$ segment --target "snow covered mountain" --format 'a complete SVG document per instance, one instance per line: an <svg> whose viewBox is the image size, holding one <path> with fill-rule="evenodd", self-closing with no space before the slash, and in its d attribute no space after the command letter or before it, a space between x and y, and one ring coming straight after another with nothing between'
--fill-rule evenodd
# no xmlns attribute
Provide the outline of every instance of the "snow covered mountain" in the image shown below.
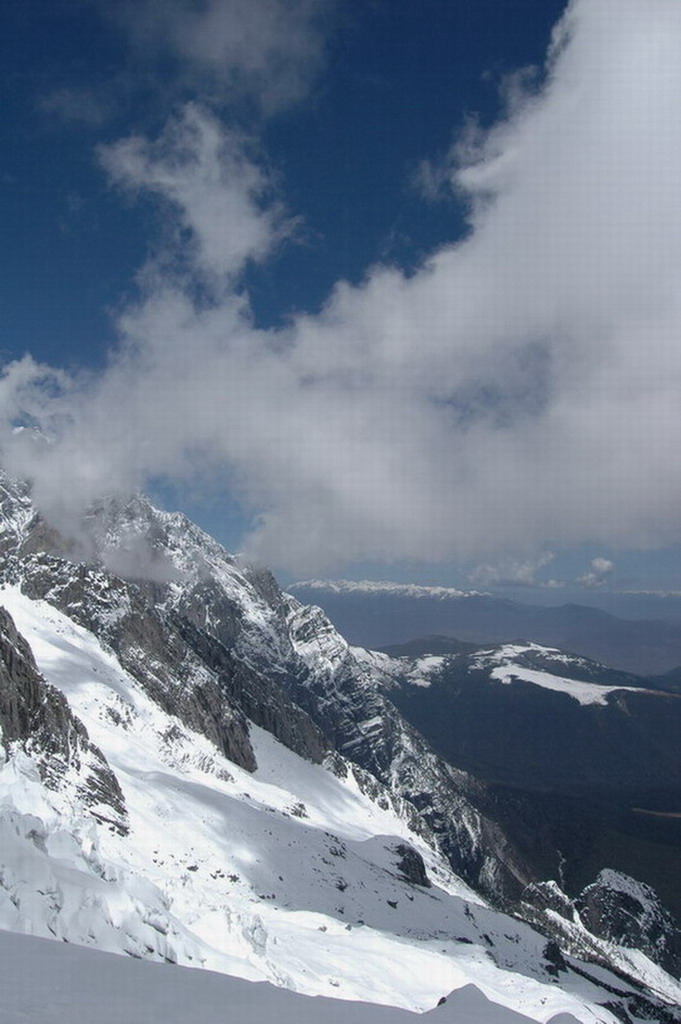
<svg viewBox="0 0 681 1024"><path fill-rule="evenodd" d="M78 538L59 537L35 512L26 486L0 479L0 728L0 927L148 959L200 967L309 994L382 1003L409 1010L429 1011L446 993L472 985L498 1006L499 1020L512 1021L511 1011L543 1023L562 1013L566 1020L616 1022L625 1014L674 1021L681 988L644 950L621 944L613 899L606 939L589 930L578 907L557 915L545 897L524 905L527 922L500 912L499 903L519 909L519 894L541 884L492 813L486 785L439 756L401 714L385 690L390 658L351 649L322 613L282 594L269 573L242 565L182 516L159 512L141 497L92 509ZM590 921L604 901L590 900ZM557 922L548 939L545 926L553 913Z"/></svg>

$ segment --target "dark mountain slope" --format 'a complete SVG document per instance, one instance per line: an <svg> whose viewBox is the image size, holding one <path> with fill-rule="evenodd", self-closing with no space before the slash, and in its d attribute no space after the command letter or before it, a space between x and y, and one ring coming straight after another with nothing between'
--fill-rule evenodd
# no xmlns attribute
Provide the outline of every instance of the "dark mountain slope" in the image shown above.
<svg viewBox="0 0 681 1024"><path fill-rule="evenodd" d="M388 683L391 700L444 758L487 783L481 810L500 824L538 874L562 880L574 894L606 866L631 874L654 886L681 917L681 892L678 873L681 844L681 696L644 688L640 679L564 653L534 645L520 644L451 656L421 659L424 670L414 686L414 662L408 659L393 667Z"/></svg>

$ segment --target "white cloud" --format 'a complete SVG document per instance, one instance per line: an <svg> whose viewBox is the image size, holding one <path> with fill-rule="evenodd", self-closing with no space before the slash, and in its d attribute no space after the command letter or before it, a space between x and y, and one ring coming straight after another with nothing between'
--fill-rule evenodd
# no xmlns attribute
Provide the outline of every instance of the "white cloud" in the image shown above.
<svg viewBox="0 0 681 1024"><path fill-rule="evenodd" d="M614 570L614 562L603 557L596 557L590 561L590 570L578 578L576 582L584 587L591 588L603 585Z"/></svg>
<svg viewBox="0 0 681 1024"><path fill-rule="evenodd" d="M614 564L612 561L602 557L597 557L591 560L589 571L577 579L578 584L589 588L602 585L614 569Z"/></svg>
<svg viewBox="0 0 681 1024"><path fill-rule="evenodd" d="M142 136L130 137L100 149L101 161L114 182L128 189L149 192L172 205L168 218L178 232L177 243L169 247L173 257L171 267L186 269L216 283L241 271L248 259L262 259L291 226L283 220L281 208L267 199L269 186L266 176L249 154L249 140L237 133L226 129L207 111L190 102L166 126L161 136L152 142ZM168 273L170 268L167 264L160 269Z"/></svg>
<svg viewBox="0 0 681 1024"><path fill-rule="evenodd" d="M470 573L468 578L472 583L482 586L519 586L536 587L540 586L553 588L560 585L554 580L545 581L537 579L537 573L553 561L555 555L551 552L545 552L533 558L521 560L509 558L494 564L482 564L475 567Z"/></svg>
<svg viewBox="0 0 681 1024"><path fill-rule="evenodd" d="M121 318L121 347L100 379L73 382L66 397L45 392L33 415L49 422L54 442L47 454L14 434L5 438L5 457L34 476L45 506L80 505L100 489L135 487L151 475L188 475L201 463L221 472L256 519L248 550L269 562L304 575L363 560L520 559L514 552L589 542L635 547L662 546L680 542L681 459L677 439L681 432L681 288L681 216L680 171L681 5L662 0L574 0L557 32L546 87L515 102L508 118L485 136L467 140L464 165L450 168L452 184L471 199L471 235L436 254L420 272L407 279L398 270L375 267L360 288L340 283L319 316L301 316L284 331L255 331L237 281L245 260L264 257L282 232L281 215L262 195L263 179L244 142L196 105L172 123L160 141L126 140L108 150L105 161L116 181L163 199L172 229L170 247L147 276L145 298ZM27 382L25 365L4 380L16 408L20 395L10 382L20 377L23 393L40 391L40 372ZM198 301L196 283L213 274L224 286ZM273 58L265 43L252 58L257 77Z"/></svg>

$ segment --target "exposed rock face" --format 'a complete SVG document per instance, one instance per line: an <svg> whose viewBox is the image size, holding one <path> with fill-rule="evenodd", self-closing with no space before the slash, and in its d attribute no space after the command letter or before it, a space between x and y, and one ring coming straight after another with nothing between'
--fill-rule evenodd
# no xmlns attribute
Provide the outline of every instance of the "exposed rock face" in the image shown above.
<svg viewBox="0 0 681 1024"><path fill-rule="evenodd" d="M532 879L521 859L493 820L479 809L487 801L485 785L436 756L418 731L408 724L377 684L372 660L362 661L360 653L347 644L319 608L301 605L293 597L287 598L289 635L296 652L306 665L306 674L290 673L286 680L297 703L304 707L342 755L360 765L415 808L456 872L491 898L515 898Z"/></svg>
<svg viewBox="0 0 681 1024"><path fill-rule="evenodd" d="M424 862L420 853L411 846L405 843L395 846L395 852L400 858L397 865L403 879L413 884L427 888L431 887L431 883L427 875Z"/></svg>
<svg viewBox="0 0 681 1024"><path fill-rule="evenodd" d="M36 554L14 563L7 571L8 578L20 580L22 591L31 598L46 600L96 636L114 651L125 669L140 682L150 697L165 711L176 716L189 727L205 735L231 760L250 770L255 767L255 760L248 736L248 728L243 712L229 703L217 677L189 648L164 610L155 606L140 587L120 579L93 565L77 565L52 555Z"/></svg>
<svg viewBox="0 0 681 1024"><path fill-rule="evenodd" d="M681 933L653 890L648 886L616 871L607 869L600 872L595 882L585 888L575 902L576 907L583 922L591 933L605 939L630 948L640 950L658 962L671 974L678 977L681 973Z"/></svg>
<svg viewBox="0 0 681 1024"><path fill-rule="evenodd" d="M19 482L11 481L0 471L0 555L7 552L15 553L19 550L23 541L29 524L36 516L30 497L28 486Z"/></svg>
<svg viewBox="0 0 681 1024"><path fill-rule="evenodd" d="M54 790L73 789L96 819L107 821L122 834L127 830L125 805L118 781L100 750L90 742L84 725L72 713L64 696L45 682L38 671L30 649L4 608L0 607L0 741L6 756L11 756L20 747L36 764L45 785Z"/></svg>
<svg viewBox="0 0 681 1024"><path fill-rule="evenodd" d="M235 656L234 652L210 634L194 626L188 619L178 616L176 620L178 630L188 645L216 674L222 689L250 720L264 728L292 750L315 763L321 763L330 746L310 717L292 702L278 683L261 675Z"/></svg>
<svg viewBox="0 0 681 1024"><path fill-rule="evenodd" d="M522 900L541 911L550 911L568 921L573 921L575 917L575 905L554 880L533 883L526 888L522 894Z"/></svg>

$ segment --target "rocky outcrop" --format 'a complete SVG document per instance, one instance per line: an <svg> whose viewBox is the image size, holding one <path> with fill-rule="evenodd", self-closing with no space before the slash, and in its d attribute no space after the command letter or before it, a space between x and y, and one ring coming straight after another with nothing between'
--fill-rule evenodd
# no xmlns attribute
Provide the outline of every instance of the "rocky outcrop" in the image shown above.
<svg viewBox="0 0 681 1024"><path fill-rule="evenodd" d="M428 877L423 859L420 853L407 843L401 843L396 846L394 851L399 858L397 866L401 876L404 880L412 884L427 888L431 888L431 883Z"/></svg>
<svg viewBox="0 0 681 1024"><path fill-rule="evenodd" d="M122 833L127 831L127 815L123 796L117 779L100 750L90 742L86 728L71 711L64 696L46 682L39 673L29 646L17 631L13 621L5 609L0 606L0 741L6 757L14 755L17 749L23 750L37 766L41 779L48 788L58 791L71 789L96 819L110 823L111 827Z"/></svg>
<svg viewBox="0 0 681 1024"><path fill-rule="evenodd" d="M216 675L220 687L251 721L265 729L291 750L316 763L321 763L331 747L307 713L293 703L282 687L273 679L264 677L245 662L239 659L233 650L204 630L199 629L188 620L177 616L176 621L177 628L189 647Z"/></svg>
<svg viewBox="0 0 681 1024"><path fill-rule="evenodd" d="M584 924L592 934L628 948L640 950L664 967L669 973L677 977L681 976L681 932L653 889L646 885L619 872L607 869L600 872L595 882L585 888L575 901L575 905Z"/></svg>
<svg viewBox="0 0 681 1024"><path fill-rule="evenodd" d="M572 900L568 897L554 880L548 880L530 884L522 893L522 900L542 912L549 911L571 922L575 920L576 916L575 906Z"/></svg>
<svg viewBox="0 0 681 1024"><path fill-rule="evenodd" d="M94 565L76 564L52 555L38 554L9 565L5 576L20 583L23 592L30 598L45 600L92 633L115 652L121 664L143 687L145 691L164 711L177 717L190 728L206 736L231 760L249 770L254 770L256 763L248 735L248 723L240 709L230 704L216 676L188 647L165 612L150 601L143 589Z"/></svg>

